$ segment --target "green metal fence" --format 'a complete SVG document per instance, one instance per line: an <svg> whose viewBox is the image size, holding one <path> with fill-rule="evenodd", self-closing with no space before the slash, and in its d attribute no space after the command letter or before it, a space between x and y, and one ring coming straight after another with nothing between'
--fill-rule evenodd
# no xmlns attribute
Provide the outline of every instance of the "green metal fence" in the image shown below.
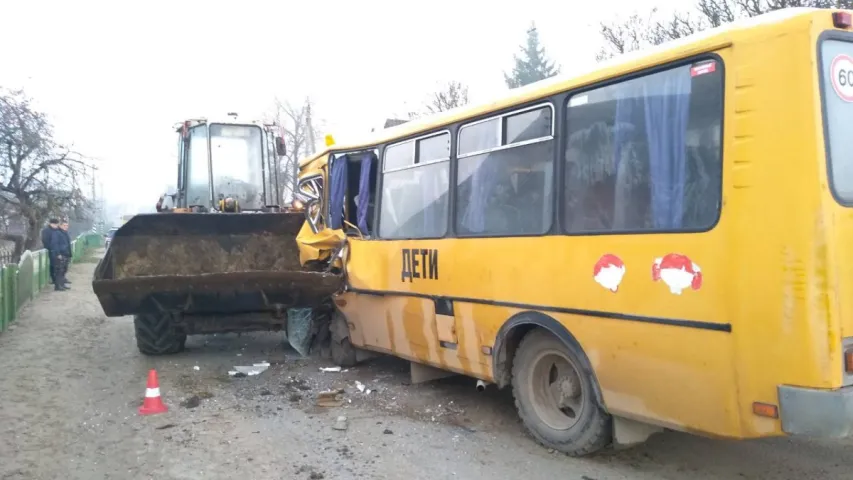
<svg viewBox="0 0 853 480"><path fill-rule="evenodd" d="M50 275L48 254L45 249L34 251L25 251L17 264L8 264L0 266L0 332L5 331L9 325L15 321L19 310L25 303L31 300L43 289L49 284ZM77 237L72 243L72 263L82 257L88 249L95 248L102 244L102 236L95 234L85 234Z"/></svg>

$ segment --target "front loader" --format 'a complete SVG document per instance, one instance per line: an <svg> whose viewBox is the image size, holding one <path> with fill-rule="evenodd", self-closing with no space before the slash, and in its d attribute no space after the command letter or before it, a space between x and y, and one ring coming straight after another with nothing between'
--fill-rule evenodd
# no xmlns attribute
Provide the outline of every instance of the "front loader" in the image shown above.
<svg viewBox="0 0 853 480"><path fill-rule="evenodd" d="M115 232L111 243L94 274L93 288L107 317L133 315L138 349L144 354L155 355L175 353L183 350L187 335L215 333L284 330L291 345L305 356L322 323L315 318L331 310L330 296L344 286L340 272L302 268L295 238L306 219L303 213L281 207L278 187L279 157L284 155L284 140L275 134L274 126L231 119L221 121L195 120L185 121L176 129L179 136L177 190L163 196L157 204L157 213L135 215Z"/></svg>

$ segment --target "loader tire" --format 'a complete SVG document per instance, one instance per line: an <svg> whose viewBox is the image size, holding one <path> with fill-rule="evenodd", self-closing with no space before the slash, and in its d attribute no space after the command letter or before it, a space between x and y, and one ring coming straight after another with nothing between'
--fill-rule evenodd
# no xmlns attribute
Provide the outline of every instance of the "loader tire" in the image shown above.
<svg viewBox="0 0 853 480"><path fill-rule="evenodd" d="M357 350L352 344L349 337L349 329L345 317L339 312L334 312L330 326L330 351L333 363L338 366L346 368L355 366L357 362Z"/></svg>
<svg viewBox="0 0 853 480"><path fill-rule="evenodd" d="M155 315L145 314L134 316L134 326L138 350L144 355L165 355L178 353L184 350L187 335L176 329L172 321L172 316L168 314L161 314Z"/></svg>

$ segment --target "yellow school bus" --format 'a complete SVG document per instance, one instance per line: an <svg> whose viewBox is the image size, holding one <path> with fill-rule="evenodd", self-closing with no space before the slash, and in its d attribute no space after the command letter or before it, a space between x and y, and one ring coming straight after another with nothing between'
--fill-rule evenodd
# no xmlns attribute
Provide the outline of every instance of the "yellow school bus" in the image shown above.
<svg viewBox="0 0 853 480"><path fill-rule="evenodd" d="M533 437L546 446L573 455L587 455L611 444L632 445L665 428L715 437L743 439L790 434L840 438L853 434L853 141L853 32L849 11L786 9L609 61L586 73L550 79L512 91L486 105L468 106L388 129L354 144L337 145L301 162L298 190L308 218L298 239L305 263L333 262L346 274L346 290L336 296L332 336L336 360L351 364L359 351L381 352L410 360L414 366L467 375L484 383L512 388L520 417Z"/></svg>

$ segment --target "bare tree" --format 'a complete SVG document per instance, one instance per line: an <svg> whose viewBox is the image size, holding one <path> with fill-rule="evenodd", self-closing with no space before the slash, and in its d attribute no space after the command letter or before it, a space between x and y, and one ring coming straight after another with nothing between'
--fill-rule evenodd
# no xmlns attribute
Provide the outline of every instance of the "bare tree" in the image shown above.
<svg viewBox="0 0 853 480"><path fill-rule="evenodd" d="M741 18L752 17L773 11L791 7L832 8L853 9L853 0L696 0L690 10L674 12L669 18L660 18L657 10L653 9L646 18L635 13L624 20L611 23L602 23L599 30L606 43L597 56L597 60L603 60L651 45L658 45L664 42L684 37L709 28L714 28Z"/></svg>
<svg viewBox="0 0 853 480"><path fill-rule="evenodd" d="M435 113L449 110L469 103L467 86L458 81L449 81L444 85L442 89L436 91L432 94L431 99L425 106L426 110L430 113Z"/></svg>
<svg viewBox="0 0 853 480"><path fill-rule="evenodd" d="M646 44L651 43L648 37L653 20L652 19L657 13L657 9L652 9L647 18L643 18L638 14L634 13L624 20L611 23L602 23L600 26L600 33L605 41L605 45L598 54L596 58L600 61L605 60L614 56L637 50Z"/></svg>
<svg viewBox="0 0 853 480"><path fill-rule="evenodd" d="M75 218L86 218L88 207L81 188L80 179L85 175L83 162L71 150L56 143L53 137L53 128L44 114L34 108L30 99L21 91L0 90L0 208L7 220L16 219L23 225L24 236L23 242L16 242L16 256L24 249L34 249L38 244L40 227L50 215Z"/></svg>
<svg viewBox="0 0 853 480"><path fill-rule="evenodd" d="M279 185L279 190L282 194L284 204L288 204L292 201L297 179L298 163L301 159L315 153L317 140L322 137L313 116L311 99L306 97L298 107L288 101L283 101L278 98L274 99L272 112L269 116L271 120L282 127L287 148L287 154L280 164Z"/></svg>
<svg viewBox="0 0 853 480"><path fill-rule="evenodd" d="M420 109L411 109L408 105L408 101L404 105L405 112L401 115L396 113L395 118L401 118L405 116L406 120L395 124L403 123L420 118L424 115L428 115L445 111L465 105L469 103L468 86L459 81L452 80L445 83L438 83L435 91L426 96Z"/></svg>

